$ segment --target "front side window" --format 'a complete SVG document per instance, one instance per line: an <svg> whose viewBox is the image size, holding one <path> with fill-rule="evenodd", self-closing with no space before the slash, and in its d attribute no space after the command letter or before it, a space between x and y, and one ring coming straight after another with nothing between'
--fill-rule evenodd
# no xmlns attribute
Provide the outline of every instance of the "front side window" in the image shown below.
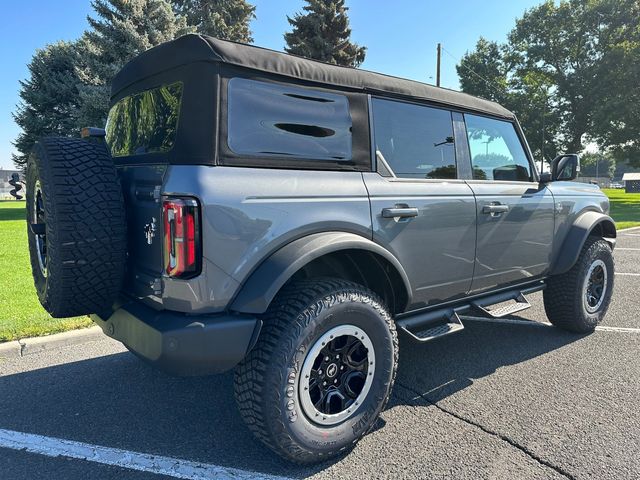
<svg viewBox="0 0 640 480"><path fill-rule="evenodd" d="M474 179L483 180L521 181L527 182L532 180L532 170L513 123L465 113L465 119Z"/></svg>
<svg viewBox="0 0 640 480"><path fill-rule="evenodd" d="M391 168L397 177L428 179L456 179L456 165L453 126L450 111L419 105L380 99L372 99L376 152L377 158L382 157Z"/></svg>
<svg viewBox="0 0 640 480"><path fill-rule="evenodd" d="M284 85L233 77L228 83L228 146L235 154L260 157L279 156L306 159L340 161L350 161L352 157L352 121L347 97L339 94L318 91L292 85Z"/></svg>
<svg viewBox="0 0 640 480"><path fill-rule="evenodd" d="M120 100L111 109L109 113L106 128L106 140L114 157L154 153L166 153L174 146L176 136L183 88L183 83L178 82L131 95Z"/></svg>

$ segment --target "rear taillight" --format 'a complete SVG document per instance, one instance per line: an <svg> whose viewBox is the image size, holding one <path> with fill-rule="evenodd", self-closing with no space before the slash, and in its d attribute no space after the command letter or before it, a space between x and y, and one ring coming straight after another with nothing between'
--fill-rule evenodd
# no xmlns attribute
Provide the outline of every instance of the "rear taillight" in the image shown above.
<svg viewBox="0 0 640 480"><path fill-rule="evenodd" d="M199 206L196 200L191 198L166 198L163 202L164 244L165 273L171 277L182 278L190 278L200 273L201 261Z"/></svg>

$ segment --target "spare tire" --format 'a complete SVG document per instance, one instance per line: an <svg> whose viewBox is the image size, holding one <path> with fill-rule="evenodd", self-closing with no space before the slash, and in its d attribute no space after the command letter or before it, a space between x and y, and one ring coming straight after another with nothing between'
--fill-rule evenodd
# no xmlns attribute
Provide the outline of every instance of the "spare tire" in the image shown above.
<svg viewBox="0 0 640 480"><path fill-rule="evenodd" d="M70 138L48 137L36 143L29 158L26 177L28 239L33 278L40 302L51 315L56 318L107 312L115 300L123 282L126 258L126 225L123 195L115 166L105 144Z"/></svg>

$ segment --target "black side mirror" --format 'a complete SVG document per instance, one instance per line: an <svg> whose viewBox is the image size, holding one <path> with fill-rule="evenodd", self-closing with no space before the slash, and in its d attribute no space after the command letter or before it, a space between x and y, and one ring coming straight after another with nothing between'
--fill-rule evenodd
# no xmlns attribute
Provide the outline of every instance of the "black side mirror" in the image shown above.
<svg viewBox="0 0 640 480"><path fill-rule="evenodd" d="M580 170L579 156L576 154L564 154L556 157L551 163L551 181L569 181L575 179Z"/></svg>

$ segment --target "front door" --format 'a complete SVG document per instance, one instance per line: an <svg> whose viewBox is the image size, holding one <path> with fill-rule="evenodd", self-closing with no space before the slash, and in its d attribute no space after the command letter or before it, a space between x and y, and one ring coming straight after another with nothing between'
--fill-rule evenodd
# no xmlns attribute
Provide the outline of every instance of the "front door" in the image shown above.
<svg viewBox="0 0 640 480"><path fill-rule="evenodd" d="M464 114L474 179L467 182L476 196L478 225L477 230L477 248L472 293L534 279L547 273L551 261L554 226L554 198L550 191L538 183L533 169L514 124L510 122L476 115Z"/></svg>
<svg viewBox="0 0 640 480"><path fill-rule="evenodd" d="M407 272L412 285L413 303L408 309L414 309L463 296L470 290L473 275L476 234L476 205L472 190L458 174L452 116L450 111L423 105L382 99L372 99L372 117L378 172L362 174L370 196L374 240L385 247L397 257Z"/></svg>

